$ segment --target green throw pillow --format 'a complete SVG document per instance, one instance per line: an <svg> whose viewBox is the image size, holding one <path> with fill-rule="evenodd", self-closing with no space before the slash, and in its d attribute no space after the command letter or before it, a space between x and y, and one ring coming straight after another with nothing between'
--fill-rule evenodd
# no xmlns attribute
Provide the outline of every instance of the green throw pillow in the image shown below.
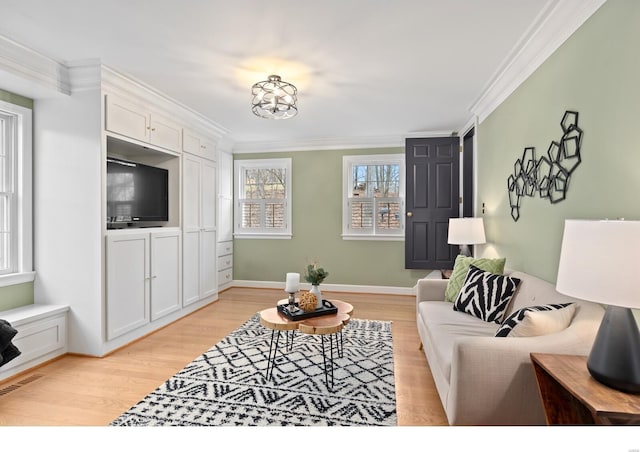
<svg viewBox="0 0 640 452"><path fill-rule="evenodd" d="M506 258L500 258L493 259L485 258L475 258L462 255L458 255L455 260L454 267L446 288L445 296L445 300L451 302L455 301L464 283L468 271L471 264L484 271L499 275L503 275Z"/></svg>

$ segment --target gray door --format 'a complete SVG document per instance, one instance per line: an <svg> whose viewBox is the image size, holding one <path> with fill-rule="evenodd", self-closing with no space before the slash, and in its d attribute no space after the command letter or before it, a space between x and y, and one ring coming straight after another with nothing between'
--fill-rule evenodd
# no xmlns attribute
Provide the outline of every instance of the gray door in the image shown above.
<svg viewBox="0 0 640 452"><path fill-rule="evenodd" d="M406 140L406 210L405 245L405 269L452 269L459 247L447 244L448 228L448 220L452 217L459 217L459 150L460 146L458 137L441 137L437 138L411 138Z"/></svg>

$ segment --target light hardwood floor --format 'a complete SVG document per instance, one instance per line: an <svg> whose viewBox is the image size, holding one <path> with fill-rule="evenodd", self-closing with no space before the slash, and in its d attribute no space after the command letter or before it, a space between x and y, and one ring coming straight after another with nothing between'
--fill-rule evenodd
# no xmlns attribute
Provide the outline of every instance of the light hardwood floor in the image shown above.
<svg viewBox="0 0 640 452"><path fill-rule="evenodd" d="M282 290L268 289L232 288L221 293L217 301L174 323L103 358L68 355L11 379L0 382L0 394L5 387L33 378L31 382L0 396L0 425L21 426L105 426L194 359L222 339L258 311L273 306L278 299L285 298ZM419 349L419 340L415 323L415 296L342 293L323 291L323 297L340 299L350 303L355 307L354 318L392 321L398 425L403 426L447 425L446 418L424 355Z"/></svg>

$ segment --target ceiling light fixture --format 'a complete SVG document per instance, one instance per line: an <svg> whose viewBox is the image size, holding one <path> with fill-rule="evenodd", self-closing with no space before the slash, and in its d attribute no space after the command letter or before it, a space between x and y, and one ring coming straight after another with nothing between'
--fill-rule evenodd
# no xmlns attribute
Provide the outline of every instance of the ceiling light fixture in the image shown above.
<svg viewBox="0 0 640 452"><path fill-rule="evenodd" d="M297 88L293 85L287 82L282 81L280 76L276 75L270 75L266 81L262 81L253 85L252 90L253 97L252 104L252 110L254 114L262 118L275 119L287 119L296 115L298 111L297 106Z"/></svg>

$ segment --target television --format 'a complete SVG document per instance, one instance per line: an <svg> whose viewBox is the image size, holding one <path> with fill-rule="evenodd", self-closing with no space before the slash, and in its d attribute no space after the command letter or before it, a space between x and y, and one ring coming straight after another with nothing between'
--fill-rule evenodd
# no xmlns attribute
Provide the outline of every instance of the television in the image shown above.
<svg viewBox="0 0 640 452"><path fill-rule="evenodd" d="M107 228L115 228L143 226L139 223L168 221L168 170L147 165L108 157L107 162Z"/></svg>

